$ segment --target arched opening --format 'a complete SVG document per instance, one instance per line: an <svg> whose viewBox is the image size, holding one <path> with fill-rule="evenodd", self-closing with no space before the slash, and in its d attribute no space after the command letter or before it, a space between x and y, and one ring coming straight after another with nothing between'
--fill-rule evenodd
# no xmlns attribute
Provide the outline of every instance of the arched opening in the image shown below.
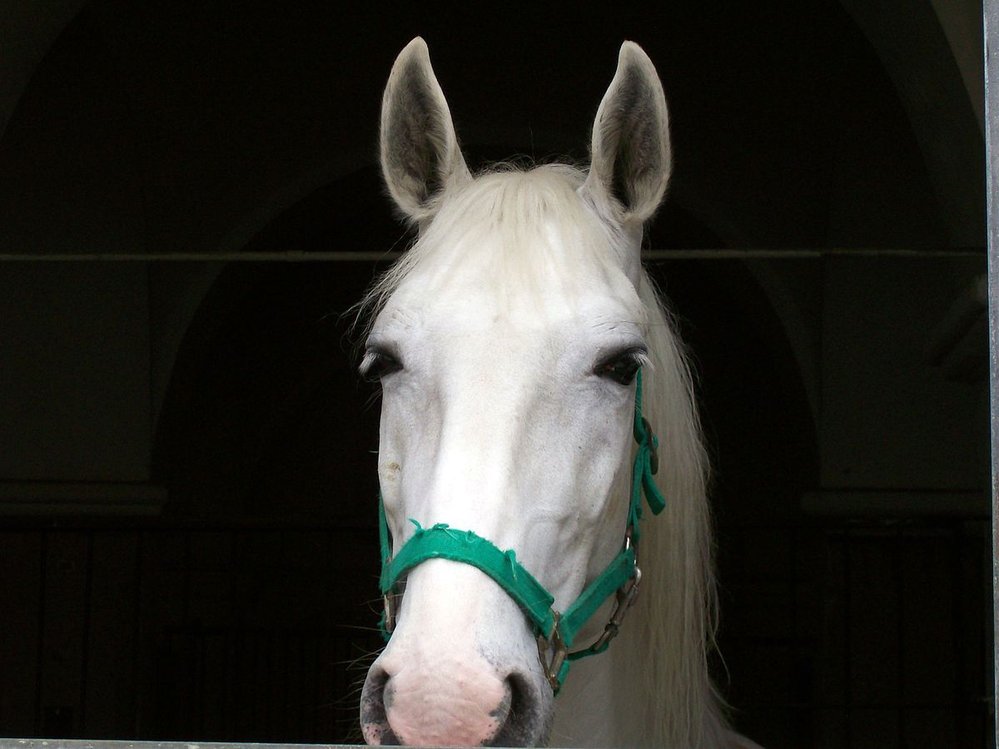
<svg viewBox="0 0 999 749"><path fill-rule="evenodd" d="M200 307L181 347L163 409L156 456L157 475L170 489L169 514L245 529L246 523L279 531L250 545L234 544L228 549L231 566L226 624L209 631L198 621L191 621L183 633L201 644L238 650L250 633L295 631L305 641L342 636L374 645L357 634L378 621L370 602L377 597L374 450L377 444L377 405L353 371L348 332L353 317L342 314L356 302L379 269L366 262L233 264L223 271ZM797 526L800 493L816 482L817 446L801 378L777 316L751 274L740 261L661 261L654 263L653 272L671 300L695 361L707 434L716 465L716 499L723 585L747 564L753 543L742 520L749 517ZM354 251L404 245L401 226L391 217L372 171L327 186L273 220L249 245L255 250ZM719 247L718 237L681 207L667 204L662 217L671 245L687 249ZM347 557L367 561L352 574L334 574L324 565L330 554L324 543L302 544L295 570L287 568L288 539L297 533L318 539L324 532ZM735 663L757 645L723 629L722 644ZM732 605L747 604L748 594L736 583L725 587ZM348 674L332 701L350 705ZM239 705L215 707L240 726ZM293 606L288 606L289 574L297 575ZM205 691L203 711L225 696ZM238 733L217 733L212 738L241 739ZM171 659L183 662L184 650Z"/></svg>

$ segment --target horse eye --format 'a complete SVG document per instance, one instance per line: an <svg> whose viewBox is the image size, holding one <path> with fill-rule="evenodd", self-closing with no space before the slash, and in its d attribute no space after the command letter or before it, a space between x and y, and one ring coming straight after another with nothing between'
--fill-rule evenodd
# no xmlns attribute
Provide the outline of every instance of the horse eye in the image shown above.
<svg viewBox="0 0 999 749"><path fill-rule="evenodd" d="M624 386L631 385L644 361L644 351L630 350L616 355L601 362L595 369L595 374Z"/></svg>
<svg viewBox="0 0 999 749"><path fill-rule="evenodd" d="M369 382L376 382L389 375L402 369L402 363L393 355L381 349L369 349L366 353L359 369L361 376Z"/></svg>

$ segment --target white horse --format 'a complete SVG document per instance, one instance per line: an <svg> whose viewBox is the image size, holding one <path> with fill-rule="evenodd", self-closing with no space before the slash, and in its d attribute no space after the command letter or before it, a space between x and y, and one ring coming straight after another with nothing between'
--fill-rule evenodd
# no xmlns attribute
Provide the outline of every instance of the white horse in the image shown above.
<svg viewBox="0 0 999 749"><path fill-rule="evenodd" d="M448 107L422 39L416 38L397 57L384 95L380 141L383 172L391 197L420 233L417 241L361 304L372 317L361 373L381 381L383 395L378 466L383 505L383 563L405 566L383 577L390 642L368 671L361 699L361 729L370 744L717 747L753 745L727 731L705 661L713 637L714 600L705 459L684 351L639 259L643 228L664 198L671 166L666 102L650 58L633 42L622 45L617 71L596 114L588 173L560 164L471 175L459 148ZM661 432L659 485L666 500L666 512L641 524L641 596L609 651L576 663L562 690L562 637L584 648L606 631L610 637L636 590L637 565L625 560L617 614L611 597L578 633L551 626L608 567L631 555L633 481L651 480L650 461L633 463L634 451L653 451L652 435L633 443L637 382L644 378L644 414ZM464 542L463 553L441 547Z"/></svg>

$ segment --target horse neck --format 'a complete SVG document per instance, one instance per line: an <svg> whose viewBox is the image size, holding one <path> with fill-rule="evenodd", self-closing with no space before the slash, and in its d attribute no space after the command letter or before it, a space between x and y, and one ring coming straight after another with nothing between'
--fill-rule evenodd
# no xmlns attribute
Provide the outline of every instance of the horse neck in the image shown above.
<svg viewBox="0 0 999 749"><path fill-rule="evenodd" d="M615 660L615 699L621 712L630 712L631 728L618 724L630 744L665 747L710 747L719 744L724 727L717 699L708 674L707 653L713 639L715 603L709 509L706 496L707 466L687 363L680 344L650 282L644 277L641 293L650 315L652 365L646 379L645 413L660 435L660 472L656 479L667 500L666 510L657 518L646 512L640 552L643 580L636 611L613 648L621 649Z"/></svg>

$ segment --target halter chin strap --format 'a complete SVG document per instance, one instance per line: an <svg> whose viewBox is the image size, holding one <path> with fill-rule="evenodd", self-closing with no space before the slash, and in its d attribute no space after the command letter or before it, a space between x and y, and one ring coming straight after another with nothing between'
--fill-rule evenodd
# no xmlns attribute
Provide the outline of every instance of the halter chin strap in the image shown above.
<svg viewBox="0 0 999 749"><path fill-rule="evenodd" d="M637 556L643 493L652 512L657 515L665 508L665 500L652 477L658 472L658 439L642 414L642 374L640 369L637 376L633 433L638 447L634 460L627 529L622 550L562 614L554 609L554 598L516 559L514 550L503 550L471 531L454 529L443 523L425 529L414 520L415 532L392 559L390 535L381 498L379 502L379 529L382 568L379 585L386 603L380 626L387 640L396 624L396 584L409 570L429 559L442 559L469 564L486 573L516 601L531 623L538 639L539 657L553 691L557 694L567 675L571 661L604 652L617 633L625 614L636 598L641 577ZM611 595L617 593L617 603L602 633L589 647L571 651L578 632Z"/></svg>

